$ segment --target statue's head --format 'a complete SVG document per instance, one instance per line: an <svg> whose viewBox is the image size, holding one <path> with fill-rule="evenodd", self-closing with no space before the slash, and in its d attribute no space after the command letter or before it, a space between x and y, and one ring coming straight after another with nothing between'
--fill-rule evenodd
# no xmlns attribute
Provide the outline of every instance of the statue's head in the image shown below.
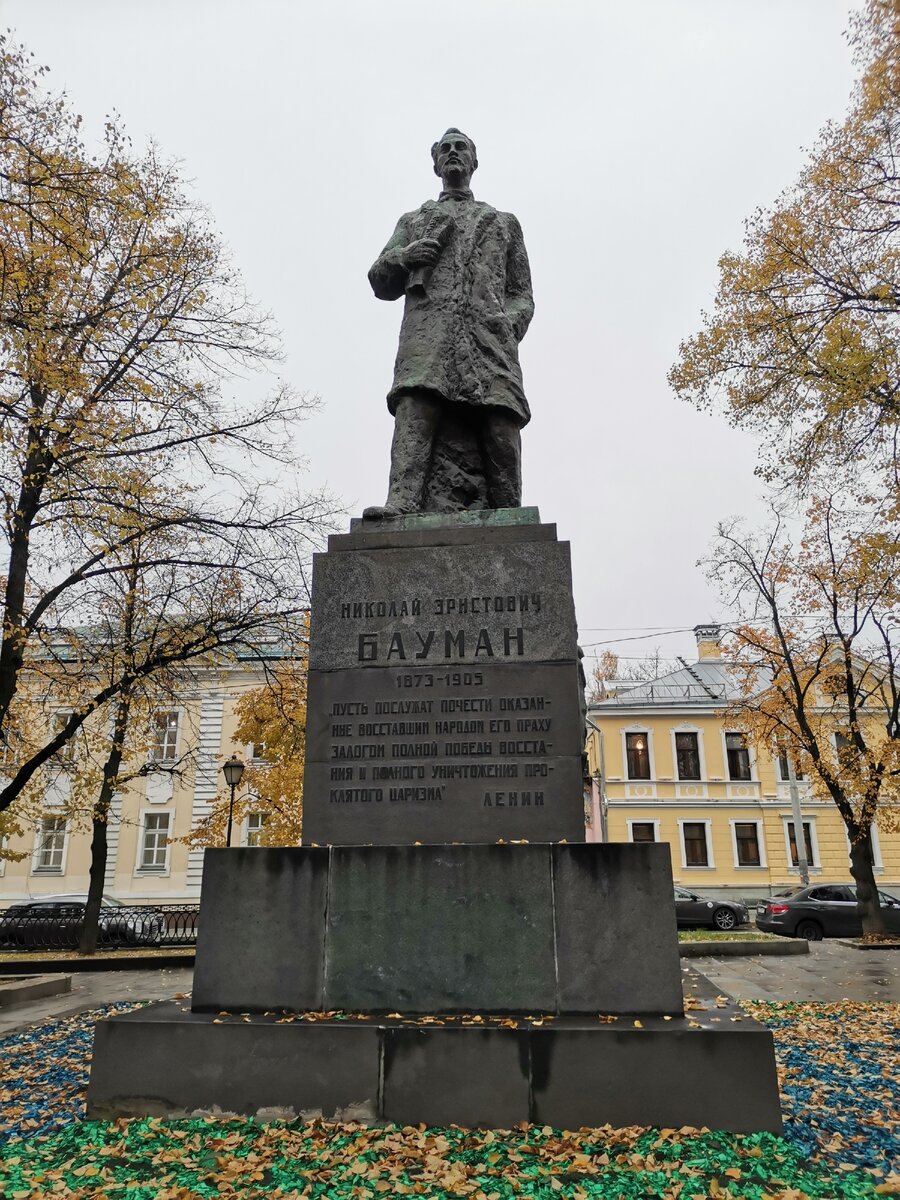
<svg viewBox="0 0 900 1200"><path fill-rule="evenodd" d="M478 164L475 143L470 138L455 127L451 127L431 148L435 174L441 177L445 184L454 187L466 186Z"/></svg>

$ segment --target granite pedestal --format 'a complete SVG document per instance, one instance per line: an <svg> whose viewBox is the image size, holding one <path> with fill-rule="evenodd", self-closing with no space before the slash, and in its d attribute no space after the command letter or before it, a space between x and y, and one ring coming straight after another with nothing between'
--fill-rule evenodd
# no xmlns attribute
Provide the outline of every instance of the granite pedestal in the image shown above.
<svg viewBox="0 0 900 1200"><path fill-rule="evenodd" d="M581 844L298 848L207 851L192 1004L159 1004L98 1023L87 1105L90 1117L178 1114L214 1107L249 1115L323 1114L332 1118L505 1127L526 1119L566 1127L606 1124L707 1125L741 1131L782 1129L771 1034L732 1006L684 1015L668 850L666 846Z"/></svg>
<svg viewBox="0 0 900 1200"><path fill-rule="evenodd" d="M583 689L572 592L569 545L556 539L555 526L540 523L536 508L472 514L408 517L381 528L363 524L329 540L328 553L314 557L303 828L304 844L408 844L416 842L583 841Z"/></svg>
<svg viewBox="0 0 900 1200"><path fill-rule="evenodd" d="M683 1006L668 846L646 844L582 845L477 845L210 850L206 852L201 911L216 913L215 921L200 921L192 1000L194 1011L348 1011L441 1014L605 1013L681 1014Z"/></svg>
<svg viewBox="0 0 900 1200"><path fill-rule="evenodd" d="M336 537L314 563L303 847L206 851L192 1004L157 1005L98 1023L88 1098L89 1115L177 1114L215 1107L244 1114L307 1113L375 1121L506 1126L528 1119L568 1127L605 1124L707 1125L742 1131L781 1129L772 1035L735 1010L715 1008L705 1021L684 1016L668 845L586 843L582 792L583 694L567 546L528 509L408 518Z"/></svg>

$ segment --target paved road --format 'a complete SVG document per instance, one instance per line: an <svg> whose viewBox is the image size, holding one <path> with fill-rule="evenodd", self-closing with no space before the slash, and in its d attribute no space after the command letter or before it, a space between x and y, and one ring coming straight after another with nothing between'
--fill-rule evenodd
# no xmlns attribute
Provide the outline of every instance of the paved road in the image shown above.
<svg viewBox="0 0 900 1200"><path fill-rule="evenodd" d="M686 995L694 991L705 994L710 988L697 978L698 971L718 990L740 999L785 1000L843 1000L900 1002L900 951L859 951L833 942L811 943L809 955L729 958L706 957L681 961ZM72 992L0 1009L0 1036L52 1019L66 1016L118 1000L135 999L165 999L191 990L192 970L188 967L153 970L113 971L74 973Z"/></svg>
<svg viewBox="0 0 900 1200"><path fill-rule="evenodd" d="M900 1002L900 950L859 950L831 941L810 943L810 953L806 955L760 957L703 957L681 961L686 994L695 987L690 981L691 971L698 971L709 979L719 990L736 998L766 1000L877 1001Z"/></svg>

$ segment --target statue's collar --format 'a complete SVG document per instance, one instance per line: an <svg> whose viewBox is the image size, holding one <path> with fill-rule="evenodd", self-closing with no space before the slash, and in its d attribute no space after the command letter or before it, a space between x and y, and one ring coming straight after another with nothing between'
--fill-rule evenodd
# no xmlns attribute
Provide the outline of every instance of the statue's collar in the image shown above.
<svg viewBox="0 0 900 1200"><path fill-rule="evenodd" d="M438 202L442 202L450 200L459 201L469 201L474 199L472 190L469 188L452 188L442 190L438 198Z"/></svg>

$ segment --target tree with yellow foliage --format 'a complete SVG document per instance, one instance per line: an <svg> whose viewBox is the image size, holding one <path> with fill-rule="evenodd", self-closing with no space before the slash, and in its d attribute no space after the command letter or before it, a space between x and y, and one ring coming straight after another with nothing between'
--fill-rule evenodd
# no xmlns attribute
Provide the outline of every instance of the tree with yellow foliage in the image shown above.
<svg viewBox="0 0 900 1200"><path fill-rule="evenodd" d="M92 718L162 673L253 638L254 632L300 614L307 602L301 565L326 516L326 500L300 493L293 433L311 404L280 383L258 400L241 406L222 392L237 368L264 368L278 359L272 321L252 306L205 212L185 193L178 172L153 149L135 155L117 121L110 118L99 154L82 144L79 117L44 88L43 71L5 34L0 37L0 523L7 546L7 566L0 584L0 738L20 742L0 781L0 815L26 793L40 771ZM135 577L154 602L137 612L136 640L123 646L101 618L120 581ZM29 722L29 694L42 679L48 687L72 687L68 720L42 738Z"/></svg>
<svg viewBox="0 0 900 1200"><path fill-rule="evenodd" d="M876 823L893 830L900 828L900 635L896 557L897 525L885 536L883 525L868 512L868 529L858 512L842 509L832 497L814 499L799 543L779 518L764 535L747 534L738 524L722 525L708 566L722 593L741 613L728 647L741 698L732 711L757 745L792 757L818 797L832 801L842 817L850 845L850 871L857 885L858 906L865 933L884 933L884 924L874 877L871 826Z"/></svg>
<svg viewBox="0 0 900 1200"><path fill-rule="evenodd" d="M252 813L264 818L256 845L285 846L299 845L302 831L302 800L307 700L306 635L305 631L299 645L290 656L283 659L269 669L265 684L247 691L236 703L238 722L235 737L240 744L252 746L255 753L241 780L241 791L235 795L234 824L239 825ZM223 788L214 801L210 811L183 841L195 847L225 846L230 800L229 789Z"/></svg>
<svg viewBox="0 0 900 1200"><path fill-rule="evenodd" d="M619 658L614 652L604 649L596 658L592 668L589 685L591 701L597 701L606 697L609 684L618 677L619 667Z"/></svg>
<svg viewBox="0 0 900 1200"><path fill-rule="evenodd" d="M757 433L764 443L763 475L799 489L844 486L858 498L872 499L890 515L897 512L900 483L900 213L900 0L869 0L851 23L850 39L859 73L848 115L843 123L827 125L797 182L770 211L759 211L747 221L744 250L722 255L716 304L700 332L683 343L669 379L678 394L701 407L724 411L733 423Z"/></svg>
<svg viewBox="0 0 900 1200"><path fill-rule="evenodd" d="M197 668L217 669L231 657L252 654L276 632L273 622L282 596L276 589L277 579L267 575L271 588L262 601L254 586L237 586L235 574L189 534L174 528L155 536L152 546L148 540L130 539L126 551L112 549L121 540L115 514L99 506L95 529L82 528L83 549L105 548L122 569L95 578L91 589L80 592L80 602L93 618L87 627L62 629L53 652L27 672L15 706L27 730L19 740L20 756L29 761L45 744L59 714L84 713L99 694L118 684L114 695L90 714L71 741L30 778L17 796L12 810L18 816L40 814L47 785L62 772L66 786L54 788L59 810L73 829L92 832L90 879L80 950L94 952L107 862L108 824L118 818L112 803L149 774L179 775L193 767L193 753L184 753L176 760L156 761L150 753L158 710L171 708ZM159 484L135 471L121 485L131 490L133 503L160 504Z"/></svg>

